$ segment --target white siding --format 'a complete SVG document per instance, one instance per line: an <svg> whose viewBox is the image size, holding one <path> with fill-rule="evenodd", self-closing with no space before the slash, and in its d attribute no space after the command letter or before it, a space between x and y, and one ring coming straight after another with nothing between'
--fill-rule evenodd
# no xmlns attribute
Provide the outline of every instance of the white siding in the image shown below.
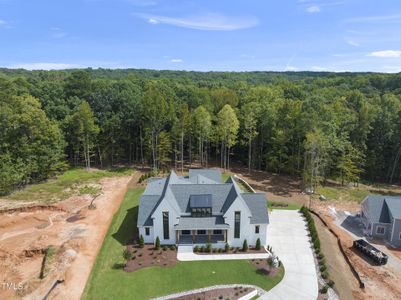
<svg viewBox="0 0 401 300"><path fill-rule="evenodd" d="M260 238L262 246L266 245L267 231L267 224L250 224L250 214L248 213L249 209L244 202L237 198L231 206L224 215L225 223L229 224L230 228L228 232L227 240L230 246L237 247L242 247L244 240L247 239L248 245L255 245L257 238ZM234 219L234 215L236 211L241 211L240 228L240 238L234 238L234 230L235 224ZM255 234L255 225L260 225L259 234Z"/></svg>
<svg viewBox="0 0 401 300"><path fill-rule="evenodd" d="M169 202L162 200L161 202L153 214L153 225L154 231L153 235L154 241L158 235L161 244L176 244L176 238L175 234L174 225L178 223L177 218L179 215L171 205L169 205ZM162 212L169 212L169 239L164 240L163 235L163 219Z"/></svg>
<svg viewBox="0 0 401 300"><path fill-rule="evenodd" d="M153 233L154 233L153 227L148 227L149 229L149 235L147 236L145 231L145 227L139 227L139 237L141 234L144 238L144 242L149 244L153 244L154 242L154 237Z"/></svg>

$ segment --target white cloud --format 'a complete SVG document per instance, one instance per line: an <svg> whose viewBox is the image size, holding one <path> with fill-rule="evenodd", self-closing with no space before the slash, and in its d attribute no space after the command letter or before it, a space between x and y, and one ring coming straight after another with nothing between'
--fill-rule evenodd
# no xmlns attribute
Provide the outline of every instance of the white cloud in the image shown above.
<svg viewBox="0 0 401 300"><path fill-rule="evenodd" d="M361 45L359 43L352 40L348 40L347 43L352 46L354 47L358 47Z"/></svg>
<svg viewBox="0 0 401 300"><path fill-rule="evenodd" d="M156 19L152 18L149 18L148 23L153 24L158 24L159 23Z"/></svg>
<svg viewBox="0 0 401 300"><path fill-rule="evenodd" d="M157 15L141 14L133 14L147 20L151 24L166 24L174 26L187 28L200 30L221 31L227 31L236 30L254 27L259 24L259 20L255 17L251 16L235 17L229 17L224 15L218 14L207 14L185 17L170 17Z"/></svg>
<svg viewBox="0 0 401 300"><path fill-rule="evenodd" d="M391 50L385 50L381 51L377 51L369 53L367 56L377 57L382 58L396 58L401 57L401 51Z"/></svg>
<svg viewBox="0 0 401 300"><path fill-rule="evenodd" d="M81 68L84 66L74 64L58 63L45 63L41 62L43 63L24 63L8 66L8 68L15 69L39 70L55 70L66 69L77 68Z"/></svg>
<svg viewBox="0 0 401 300"><path fill-rule="evenodd" d="M173 58L175 59L171 59L170 62L175 63L179 63L183 62L183 60L178 58Z"/></svg>
<svg viewBox="0 0 401 300"><path fill-rule="evenodd" d="M308 12L311 13L316 13L320 12L320 7L316 5L314 5L309 7L305 10Z"/></svg>
<svg viewBox="0 0 401 300"><path fill-rule="evenodd" d="M0 19L0 27L1 25L5 25L8 23L5 21Z"/></svg>
<svg viewBox="0 0 401 300"><path fill-rule="evenodd" d="M284 70L285 71L297 71L300 69L294 66L289 66L291 65L287 66L286 67Z"/></svg>

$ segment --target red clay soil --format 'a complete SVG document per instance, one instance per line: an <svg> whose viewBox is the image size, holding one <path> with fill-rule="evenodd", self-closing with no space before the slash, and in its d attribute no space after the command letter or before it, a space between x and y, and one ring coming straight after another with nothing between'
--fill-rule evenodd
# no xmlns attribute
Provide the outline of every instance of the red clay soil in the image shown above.
<svg viewBox="0 0 401 300"><path fill-rule="evenodd" d="M153 245L146 245L142 248L135 246L130 245L126 247L128 251L131 251L132 255L132 259L127 262L124 268L125 272L133 272L140 269L151 266L159 266L163 267L175 265L177 261L177 254L176 249L172 250L168 247L166 248L162 247L158 250L155 250ZM116 265L115 267L118 268L122 266Z"/></svg>
<svg viewBox="0 0 401 300"><path fill-rule="evenodd" d="M353 294L354 298L359 300L370 299L400 299L401 291L401 274L395 271L386 265L382 266L377 266L373 265L363 256L359 253L353 250L352 246L353 238L345 231L337 227L333 222L333 218L326 213L325 216L322 212L321 215L329 226L339 237L347 255L358 272L361 276L365 284L365 289L354 289Z"/></svg>
<svg viewBox="0 0 401 300"><path fill-rule="evenodd" d="M65 279L64 283L59 285L50 295L49 299L79 299L84 288L92 266L114 213L118 208L124 196L130 177L120 177L116 178L105 178L100 181L103 194L95 200L96 210L89 210L88 205L92 199L90 195L74 196L50 206L43 206L37 203L31 203L32 208L22 208L0 214L0 282L23 283L24 287L21 291L7 290L0 288L0 299L19 298L25 295L31 299L42 299L56 280ZM42 249L47 249L51 244L56 250L49 274L44 279L40 280L39 275L43 258Z"/></svg>
<svg viewBox="0 0 401 300"><path fill-rule="evenodd" d="M174 300L202 300L217 299L222 300L227 299L236 300L243 296L248 294L253 291L254 291L254 289L246 287L236 287L234 288L229 288L215 289L203 292L191 294L192 295L187 295L175 298L171 298Z"/></svg>

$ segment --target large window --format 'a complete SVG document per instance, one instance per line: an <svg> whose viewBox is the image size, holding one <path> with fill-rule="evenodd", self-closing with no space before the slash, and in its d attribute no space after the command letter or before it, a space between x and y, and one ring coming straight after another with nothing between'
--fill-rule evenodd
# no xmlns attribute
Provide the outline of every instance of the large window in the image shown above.
<svg viewBox="0 0 401 300"><path fill-rule="evenodd" d="M385 232L385 228L381 226L378 226L376 230L376 233L379 234L383 235Z"/></svg>
<svg viewBox="0 0 401 300"><path fill-rule="evenodd" d="M190 235L191 234L190 230L183 230L181 231L182 235Z"/></svg>
<svg viewBox="0 0 401 300"><path fill-rule="evenodd" d="M163 235L165 240L168 240L169 238L169 214L168 212L164 212L162 213L163 217Z"/></svg>
<svg viewBox="0 0 401 300"><path fill-rule="evenodd" d="M206 230L197 230L197 235L206 235Z"/></svg>
<svg viewBox="0 0 401 300"><path fill-rule="evenodd" d="M237 211L235 212L234 221L234 238L240 238L240 224L241 212Z"/></svg>

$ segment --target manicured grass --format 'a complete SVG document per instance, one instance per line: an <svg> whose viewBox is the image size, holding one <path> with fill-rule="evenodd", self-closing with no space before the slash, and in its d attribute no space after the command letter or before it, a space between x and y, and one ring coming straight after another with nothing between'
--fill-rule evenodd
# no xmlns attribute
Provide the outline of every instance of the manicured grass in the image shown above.
<svg viewBox="0 0 401 300"><path fill-rule="evenodd" d="M268 201L268 209L271 210L275 209L290 210L299 210L301 207L301 205L295 203L283 202L272 201ZM274 204L279 204L277 205L283 204L288 206L274 206Z"/></svg>
<svg viewBox="0 0 401 300"><path fill-rule="evenodd" d="M226 181L229 177L234 175L233 173L229 172L223 172L221 176L222 177L221 181L222 179L222 182L226 182Z"/></svg>
<svg viewBox="0 0 401 300"><path fill-rule="evenodd" d="M132 174L133 169L127 168L122 168L107 170L93 170L87 171L83 168L73 168L54 178L48 180L42 183L30 185L7 196L6 199L17 200L35 200L45 202L50 202L65 199L74 194L94 194L98 193L99 189L92 186L85 186L84 184L96 183L102 178L128 175Z"/></svg>
<svg viewBox="0 0 401 300"><path fill-rule="evenodd" d="M258 273L255 267L249 262L245 260L219 261L179 262L172 267L149 267L130 273L112 267L124 262L122 255L124 248L124 244L131 236L136 224L138 199L144 189L131 189L127 193L119 210L114 217L96 261L84 293L82 299L145 299L218 284L254 284L266 290L270 289L280 281L285 273L282 267L279 274L273 278Z"/></svg>

